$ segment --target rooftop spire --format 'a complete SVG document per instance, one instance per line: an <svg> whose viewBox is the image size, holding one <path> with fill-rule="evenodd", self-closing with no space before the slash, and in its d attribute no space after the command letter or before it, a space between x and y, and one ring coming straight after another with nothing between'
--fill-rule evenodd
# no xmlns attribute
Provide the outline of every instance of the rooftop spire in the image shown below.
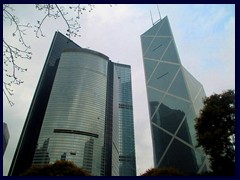
<svg viewBox="0 0 240 180"><path fill-rule="evenodd" d="M150 13L152 24L153 25L154 25L152 15L152 14L150 9Z"/></svg>
<svg viewBox="0 0 240 180"><path fill-rule="evenodd" d="M157 3L157 7L160 19L161 21L161 16L159 8Z"/></svg>

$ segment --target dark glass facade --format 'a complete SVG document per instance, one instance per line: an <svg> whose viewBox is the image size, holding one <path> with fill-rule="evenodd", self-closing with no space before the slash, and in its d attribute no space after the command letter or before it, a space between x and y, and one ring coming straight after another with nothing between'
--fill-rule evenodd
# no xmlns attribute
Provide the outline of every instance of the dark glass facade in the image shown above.
<svg viewBox="0 0 240 180"><path fill-rule="evenodd" d="M199 113L199 111L203 106L202 99L206 96L202 85L182 66L177 50L169 22L167 16L161 20L155 23L151 28L141 35L141 40L147 90L152 137L154 156L154 167L175 167L188 174L202 172L208 168L208 161L202 150L196 147L195 130L194 126L195 120Z"/></svg>
<svg viewBox="0 0 240 180"><path fill-rule="evenodd" d="M114 63L114 66L118 77L119 83L119 100L118 104L119 112L119 146L120 149L119 154L120 167L119 168L119 175L122 176L136 176L136 168L135 147L134 129L133 116L133 104L132 100L131 73L131 67L128 65Z"/></svg>
<svg viewBox="0 0 240 180"><path fill-rule="evenodd" d="M49 51L36 89L30 108L19 140L9 171L9 175L18 175L24 171L31 166L39 135L47 106L50 94L55 76L62 51L67 48L82 48L70 40L60 33L56 31Z"/></svg>
<svg viewBox="0 0 240 180"><path fill-rule="evenodd" d="M105 142L104 140L105 145L103 151L105 155L104 158L105 158L104 162L104 173L101 175L114 176L118 176L119 174L119 158L118 160L119 152L119 131L118 112L118 108L117 104L119 100L118 91L118 81L115 70L114 69L114 63L110 62L109 62L108 66L107 97L106 111L105 132ZM113 156L109 156L110 153Z"/></svg>
<svg viewBox="0 0 240 180"><path fill-rule="evenodd" d="M3 122L3 156L4 154L6 149L10 136L8 129L8 128L7 124Z"/></svg>
<svg viewBox="0 0 240 180"><path fill-rule="evenodd" d="M49 139L48 152L50 159L50 163L54 163L56 160L60 159L62 154L66 152L66 160L72 161L79 166L87 169L91 169L91 174L96 175L101 175L101 167L103 170L104 166L101 161L103 155L102 150L104 146L105 122L106 116L105 111L106 107L108 63L108 58L99 53L84 49L69 49L62 52L48 103L44 117L38 141L39 145L44 143L46 139ZM39 164L44 154L39 155L35 153L32 164ZM87 156L84 162L84 155ZM88 154L84 153L88 149ZM111 158L110 154L107 155Z"/></svg>
<svg viewBox="0 0 240 180"><path fill-rule="evenodd" d="M72 161L77 165L86 169L93 175L100 176L119 176L119 154L120 152L119 133L121 126L119 126L119 95L121 90L118 76L113 64L108 57L98 52L91 50L82 48L71 41L60 33L56 32L42 73L19 141L10 169L9 175L19 175L33 164L44 164L53 163L59 159Z"/></svg>

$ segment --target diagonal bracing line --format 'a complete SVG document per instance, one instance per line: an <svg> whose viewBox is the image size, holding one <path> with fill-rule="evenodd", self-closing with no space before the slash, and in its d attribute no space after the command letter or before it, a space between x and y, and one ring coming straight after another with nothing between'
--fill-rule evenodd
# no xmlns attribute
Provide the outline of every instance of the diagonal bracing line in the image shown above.
<svg viewBox="0 0 240 180"><path fill-rule="evenodd" d="M168 74L168 72L164 74L156 78L159 79Z"/></svg>

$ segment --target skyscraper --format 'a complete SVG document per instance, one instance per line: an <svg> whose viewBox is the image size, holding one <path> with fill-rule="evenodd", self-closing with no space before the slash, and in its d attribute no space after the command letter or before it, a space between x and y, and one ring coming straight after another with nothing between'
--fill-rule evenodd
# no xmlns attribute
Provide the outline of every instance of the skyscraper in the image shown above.
<svg viewBox="0 0 240 180"><path fill-rule="evenodd" d="M120 168L119 170L120 176L136 176L136 169L135 148L134 128L133 119L133 104L132 100L131 75L131 67L128 65L116 63L114 63L115 69L118 77L119 87L119 141L120 145L119 154Z"/></svg>
<svg viewBox="0 0 240 180"><path fill-rule="evenodd" d="M188 174L206 171L208 168L208 162L206 157L200 148L195 148L196 144L194 122L195 124L195 119L198 115L200 110L203 106L202 99L205 95L203 87L181 64L169 22L167 16L159 21L155 22L151 28L141 35L141 40L147 90L149 109L150 120L152 137L154 158L154 167L174 167Z"/></svg>
<svg viewBox="0 0 240 180"><path fill-rule="evenodd" d="M53 83L57 69L60 57L63 49L68 48L79 48L81 47L71 41L60 33L58 32L55 34L43 68L34 96L32 100L30 108L18 143L12 162L9 172L9 175L18 175L24 171L31 166L38 139L48 102Z"/></svg>
<svg viewBox="0 0 240 180"><path fill-rule="evenodd" d="M119 139L120 123L119 114L119 95L121 90L119 87L120 83L113 63L108 57L101 53L88 49L82 48L58 32L56 32L41 76L23 129L14 157L9 173L9 175L17 175L21 173L33 164L43 164L52 163L59 159L72 161L77 165L86 169L93 175L119 175L119 152L120 146ZM130 117L129 121L134 121Z"/></svg>

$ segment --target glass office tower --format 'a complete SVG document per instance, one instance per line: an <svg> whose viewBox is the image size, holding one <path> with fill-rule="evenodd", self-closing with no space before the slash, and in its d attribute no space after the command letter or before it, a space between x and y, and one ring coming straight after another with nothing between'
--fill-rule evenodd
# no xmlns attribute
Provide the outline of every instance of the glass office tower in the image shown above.
<svg viewBox="0 0 240 180"><path fill-rule="evenodd" d="M121 64L117 63L114 63L115 69L118 77L119 83L119 127L120 125L119 132L119 141L120 145L119 158L120 164L119 171L119 175L122 176L136 176L136 169L135 148L134 128L133 119L133 104L132 100L131 73L131 67L128 65Z"/></svg>
<svg viewBox="0 0 240 180"><path fill-rule="evenodd" d="M88 170L94 175L101 175L101 170L104 171L104 163L100 160L103 158L104 140L106 97L108 65L108 57L96 52L85 49L71 49L63 51L61 56L48 103L40 133L38 140L38 145L37 149L43 146L45 141L48 140L48 146L46 146L46 150L50 159L50 163L53 163L60 158L64 153L67 160L72 160L75 164ZM40 153L35 153L32 164L38 164L42 162L42 158L46 158Z"/></svg>
<svg viewBox="0 0 240 180"><path fill-rule="evenodd" d="M202 98L206 96L203 87L181 64L169 22L167 16L153 24L151 28L141 35L141 40L143 57L147 90L149 109L154 155L154 167L174 167L188 174L206 171L208 168L208 162L206 157L200 148L195 148L196 144L195 134L196 134L194 126L195 120L199 113L199 110L203 107Z"/></svg>
<svg viewBox="0 0 240 180"><path fill-rule="evenodd" d="M33 164L44 164L53 163L57 160L68 160L72 161L77 165L86 169L93 175L102 176L115 176L119 175L119 133L121 127L119 125L119 93L120 95L119 80L114 65L104 54L92 50L82 48L58 32L56 32L41 76L23 129L14 157L9 173L9 175L19 175Z"/></svg>
<svg viewBox="0 0 240 180"><path fill-rule="evenodd" d="M28 112L24 126L14 155L11 166L10 165L9 175L18 175L24 171L31 166L38 139L42 124L49 98L55 76L62 51L67 48L82 48L59 32L56 32L49 50L42 72L30 106L29 112Z"/></svg>

